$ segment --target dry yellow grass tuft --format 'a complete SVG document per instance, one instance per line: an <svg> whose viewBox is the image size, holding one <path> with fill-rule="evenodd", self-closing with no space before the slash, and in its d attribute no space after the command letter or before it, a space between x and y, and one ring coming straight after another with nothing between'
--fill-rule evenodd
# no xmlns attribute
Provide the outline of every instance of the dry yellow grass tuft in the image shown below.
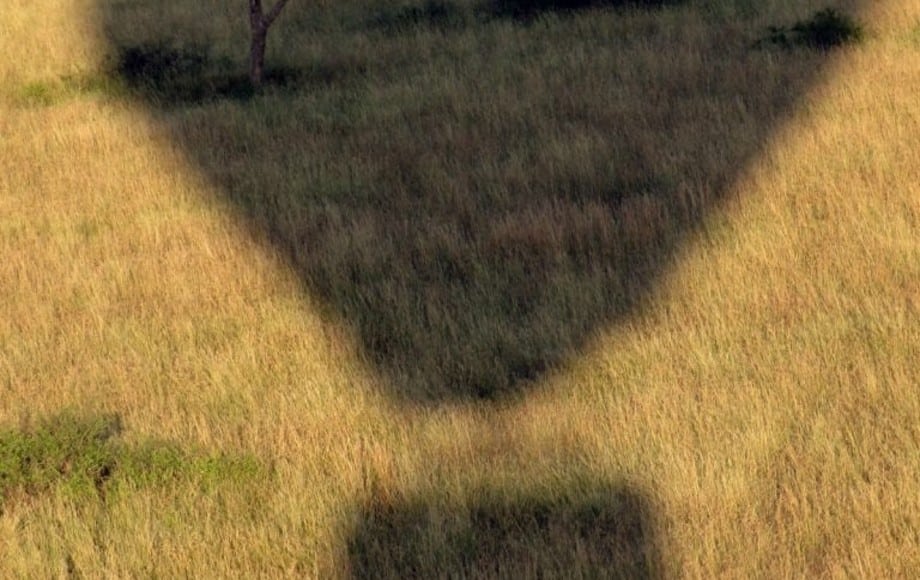
<svg viewBox="0 0 920 580"><path fill-rule="evenodd" d="M698 2L647 12L597 11L525 24L500 19L445 29L377 30L371 3L292 3L275 32L276 62L309 70L304 84L248 100L160 103L107 74L119 46L164 38L207 39L232 65L245 27L242 8L217 2L125 4L100 0L35 0L2 7L0 93L0 427L11 429L63 413L120 416L127 446L154 438L213 452L257 456L268 473L262 484L202 486L192 477L104 496L5 488L9 466L0 461L0 577L181 577L520 574L909 578L920 574L920 13L918 0L830 3L866 24L864 42L829 53L751 47L768 24L790 24L824 6L817 2Z"/></svg>

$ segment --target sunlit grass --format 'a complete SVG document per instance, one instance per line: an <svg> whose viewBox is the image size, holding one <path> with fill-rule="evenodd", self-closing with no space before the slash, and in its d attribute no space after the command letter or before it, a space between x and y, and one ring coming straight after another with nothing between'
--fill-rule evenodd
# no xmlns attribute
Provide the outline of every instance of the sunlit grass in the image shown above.
<svg viewBox="0 0 920 580"><path fill-rule="evenodd" d="M117 53L100 32L98 4L85 0L46 0L5 6L0 51L20 56L0 65L0 421L7 435L70 410L89 418L117 413L123 426L117 450L138 449L152 439L201 455L255 457L272 475L205 485L195 473L180 474L172 485L129 485L114 501L99 502L93 477L86 493L21 493L0 505L0 576L326 576L361 571L376 551L434 566L439 559L463 568L471 530L493 529L496 543L509 541L505 525L519 527L524 542L546 547L545 529L560 529L559 551L605 528L605 516L631 505L618 521L642 528L619 546L654 574L697 577L801 576L911 577L920 566L920 454L920 231L920 46L914 41L920 6L915 0L832 5L858 15L867 30L863 43L814 61L823 69L742 168L732 168L722 198L686 233L635 308L593 329L575 352L533 376L529 385L496 402L464 398L440 405L401 396L407 374L376 362L355 322L311 287L297 261L242 209L214 168L285 193L295 162L280 153L304 144L287 140L309 125L316 152L330 155L344 126L406 139L426 111L448 115L498 102L509 115L511 94L530 102L526 86L554 56L592 71L591 58L565 51L565 33L594 34L626 24L604 12L526 25L498 20L477 38L475 29L365 32L378 12L360 3L293 3L278 25L269 61L281 66L341 67L373 79L365 101L344 99L357 81L348 77L255 101L161 109L119 91L62 89L65 78L105 78ZM703 2L630 21L687 41L720 29L738 45L752 46L768 27L810 17L824 2ZM245 22L228 3L206 2L199 7L176 2L122 22L125 37L141 43L187 26L214 40L214 51L242 65ZM566 227L584 216L539 208L521 219L488 224L511 240L537 244L543 227ZM584 155L603 151L581 128L568 139L536 152L585 177ZM210 159L188 143L226 153L239 133L272 146L256 165L243 153ZM625 63L626 95L641 94L642 66L662 65L663 55L640 51L649 61ZM476 82L506 91L480 106L456 98ZM489 66L476 43L485 36L511 52ZM326 176L297 175L300 186L314 179L337 195L335 165ZM816 57L805 51L755 56L756 62ZM526 565L527 556L511 549L496 567ZM475 70L494 74L496 83L457 76ZM418 107L421 89L439 88L426 108ZM557 41L532 54L535 33ZM407 522L417 536L393 539ZM188 19L200 10L213 12L211 20ZM691 14L685 26L674 24L675 14ZM270 128L288 137L273 145Z"/></svg>

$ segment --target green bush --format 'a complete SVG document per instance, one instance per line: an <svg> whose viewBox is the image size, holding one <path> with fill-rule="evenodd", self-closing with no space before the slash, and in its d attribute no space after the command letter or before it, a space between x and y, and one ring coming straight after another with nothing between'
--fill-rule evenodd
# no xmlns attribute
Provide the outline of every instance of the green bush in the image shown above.
<svg viewBox="0 0 920 580"><path fill-rule="evenodd" d="M770 44L788 47L803 46L825 50L861 40L864 34L862 27L852 18L833 9L829 8L815 13L810 19L800 21L789 27L774 26L769 28L767 37L763 39L762 44Z"/></svg>

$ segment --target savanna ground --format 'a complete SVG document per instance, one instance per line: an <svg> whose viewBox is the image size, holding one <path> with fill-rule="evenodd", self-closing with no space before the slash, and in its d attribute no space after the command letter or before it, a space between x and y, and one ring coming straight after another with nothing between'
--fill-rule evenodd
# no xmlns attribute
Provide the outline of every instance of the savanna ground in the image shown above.
<svg viewBox="0 0 920 580"><path fill-rule="evenodd" d="M918 577L920 570L920 1L714 0L522 15L511 9L481 10L472 2L414 4L381 0L291 2L269 37L276 82L256 96L241 87L247 36L244 3L207 1L15 0L0 10L0 373L0 577L370 576ZM831 50L763 43L771 26L789 26L828 6L855 17L865 28L861 42Z"/></svg>

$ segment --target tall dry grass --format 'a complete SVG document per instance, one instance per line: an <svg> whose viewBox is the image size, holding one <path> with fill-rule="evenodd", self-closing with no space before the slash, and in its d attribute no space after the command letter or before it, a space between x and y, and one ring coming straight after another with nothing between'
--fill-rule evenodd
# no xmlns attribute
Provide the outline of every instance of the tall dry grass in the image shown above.
<svg viewBox="0 0 920 580"><path fill-rule="evenodd" d="M120 494L73 493L65 486L19 491L0 499L0 576L311 576L418 573L582 572L701 577L800 576L914 577L920 567L920 366L920 153L920 6L917 2L833 3L866 23L866 41L828 55L750 48L768 24L792 22L823 6L815 2L702 2L650 13L595 12L523 25L507 20L394 33L369 26L383 9L365 3L293 5L275 30L273 62L312 69L312 84L243 102L156 104L103 74L121 45L170 37L207 39L216 54L238 64L245 23L221 3L109 4L78 0L45 0L4 6L0 53L16 56L0 67L0 425L15 430L61 413L120 415L128 449L164 439L193 453L256 456L266 470L254 480L210 487L195 477L150 486L127 480ZM415 309L376 281L322 288L316 278L338 272L339 257L401 265L407 248L459 248L451 223L471 190L502 211L470 211L473 242L457 256L476 264L522 247L535 254L487 266L487 279L508 264L545 264L583 235L589 251L569 270L560 305L522 326L547 341L535 358L552 362L523 382L507 379L507 358L488 372L509 384L510 395L491 400L443 395L457 385L442 373L446 361L481 362L436 326L425 329ZM391 305L406 309L394 324L416 336L393 355L374 350L367 327ZM646 193L615 209L589 196L614 179L634 186L652 173L665 202ZM446 225L403 237L376 204L427 216ZM596 254L621 236L649 254L649 273ZM625 309L606 292L623 273L645 276ZM320 210L340 219L338 230L303 229L295 211ZM676 222L664 209L683 193L701 211ZM438 282L412 287L418 265L403 265L410 295L438 288ZM619 144L635 161L610 168L603 161ZM564 176L580 199L570 203L557 195ZM454 322L466 316L435 303L433 313ZM662 111L648 91L687 110ZM420 209L411 195L438 191ZM396 197L373 200L382 181ZM355 167L353 187L342 186L346 167ZM583 275L596 263L607 266L597 277ZM464 171L442 174L451 159ZM473 295L473 310L493 304Z"/></svg>

